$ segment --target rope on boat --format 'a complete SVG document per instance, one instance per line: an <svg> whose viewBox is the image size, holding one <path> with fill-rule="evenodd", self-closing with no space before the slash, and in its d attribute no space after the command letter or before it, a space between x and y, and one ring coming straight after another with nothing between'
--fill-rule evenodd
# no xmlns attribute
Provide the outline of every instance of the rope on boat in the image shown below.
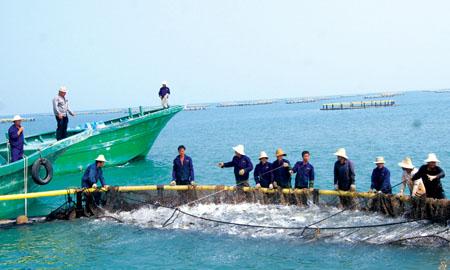
<svg viewBox="0 0 450 270"><path fill-rule="evenodd" d="M24 194L27 194L28 192L28 187L27 189L28 183L28 157L25 155L23 155L24 165ZM25 198L24 201L24 214L26 217L28 212L27 205L27 198Z"/></svg>

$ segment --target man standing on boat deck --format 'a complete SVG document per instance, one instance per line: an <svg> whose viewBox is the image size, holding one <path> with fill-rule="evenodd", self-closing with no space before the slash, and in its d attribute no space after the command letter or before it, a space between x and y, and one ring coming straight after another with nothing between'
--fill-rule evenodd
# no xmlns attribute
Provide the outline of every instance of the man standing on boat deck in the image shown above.
<svg viewBox="0 0 450 270"><path fill-rule="evenodd" d="M385 167L385 162L384 157L377 157L374 163L376 164L376 168L373 170L371 178L371 187L369 192L375 192L387 194L392 194L392 189L390 181L390 173L389 169Z"/></svg>
<svg viewBox="0 0 450 270"><path fill-rule="evenodd" d="M333 155L337 156L337 160L334 166L334 185L336 190L351 191L356 191L355 180L355 173L354 166L353 162L349 160L346 154L346 150L343 148L339 148L335 154Z"/></svg>
<svg viewBox="0 0 450 270"><path fill-rule="evenodd" d="M185 150L186 150L185 146L181 145L178 148L179 155L174 159L173 164L173 168L171 185L195 185L194 174L194 169L192 160L189 156L185 155Z"/></svg>
<svg viewBox="0 0 450 270"><path fill-rule="evenodd" d="M270 162L268 162L268 156L266 152L262 151L259 158L260 162L260 163L256 165L254 172L254 177L256 184L256 188L262 188L260 187L273 189L273 178L272 167Z"/></svg>
<svg viewBox="0 0 450 270"><path fill-rule="evenodd" d="M100 181L102 186L103 187L107 188L108 187L105 182L102 169L104 167L106 160L104 156L105 155L100 155L96 158L95 163L94 163L88 166L82 178L82 188L97 188L97 182Z"/></svg>
<svg viewBox="0 0 450 270"><path fill-rule="evenodd" d="M238 145L232 148L235 152L235 155L232 160L232 161L224 163L225 162L221 162L217 165L221 168L234 167L234 171L236 183L236 186L241 187L249 187L249 174L253 169L253 165L249 157L245 156L244 145Z"/></svg>
<svg viewBox="0 0 450 270"><path fill-rule="evenodd" d="M303 151L302 154L302 161L298 161L294 166L292 170L292 174L296 173L295 182L295 188L302 189L310 188L314 188L314 181L315 177L314 172L314 168L309 162L310 158L310 154L309 151Z"/></svg>
<svg viewBox="0 0 450 270"><path fill-rule="evenodd" d="M14 162L22 159L23 158L24 148L24 132L23 134L24 129L21 125L23 119L18 115L16 115L13 119L13 125L9 128L8 133L9 142L11 149L11 162Z"/></svg>
<svg viewBox="0 0 450 270"><path fill-rule="evenodd" d="M57 124L56 138L58 141L67 138L68 118L68 114L75 116L75 115L69 108L68 104L68 100L66 99L67 89L65 86L61 86L58 94L53 100L53 110L56 118Z"/></svg>
<svg viewBox="0 0 450 270"><path fill-rule="evenodd" d="M422 178L425 187L426 193L426 197L430 198L441 199L445 199L445 194L442 186L441 179L445 177L445 171L437 165L440 162L437 157L435 153L430 153L425 161L426 164L421 166L418 172L413 176L412 180L414 181Z"/></svg>
<svg viewBox="0 0 450 270"><path fill-rule="evenodd" d="M276 156L277 160L272 163L272 169L274 176L274 181L275 185L281 188L291 188L291 171L290 162L286 159L284 158L286 155L282 149L278 148L276 151Z"/></svg>
<svg viewBox="0 0 450 270"><path fill-rule="evenodd" d="M162 82L162 86L159 91L159 96L161 100L161 103L163 108L167 108L169 107L168 102L169 97L170 93L170 89L167 87L167 83L168 82L164 81Z"/></svg>

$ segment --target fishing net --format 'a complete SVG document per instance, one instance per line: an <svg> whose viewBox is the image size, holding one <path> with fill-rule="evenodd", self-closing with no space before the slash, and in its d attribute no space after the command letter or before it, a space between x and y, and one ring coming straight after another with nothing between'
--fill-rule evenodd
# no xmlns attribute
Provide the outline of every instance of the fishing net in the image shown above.
<svg viewBox="0 0 450 270"><path fill-rule="evenodd" d="M111 218L119 222L139 223L139 225L161 228L191 228L201 230L210 229L214 233L223 231L218 227L230 226L230 231L237 231L241 234L250 234L255 231L280 230L287 232L286 236L312 240L317 239L346 239L378 244L382 243L408 245L428 245L449 246L448 222L450 214L449 200L438 200L422 198L413 198L379 194L355 193L313 190L278 190L272 191L249 188L239 189L222 186L206 187L179 187L155 186L146 190L128 190L118 187L112 187L106 192L87 193L80 191L76 202L71 209L63 208L64 212L53 213L51 217L68 218L75 216L89 216L99 218ZM307 218L301 222L297 220L302 215ZM253 213L262 209L264 213L252 214ZM282 222L283 219L293 221L289 223ZM367 215L372 215L371 219L367 220ZM151 216L147 219L141 220L146 216Z"/></svg>

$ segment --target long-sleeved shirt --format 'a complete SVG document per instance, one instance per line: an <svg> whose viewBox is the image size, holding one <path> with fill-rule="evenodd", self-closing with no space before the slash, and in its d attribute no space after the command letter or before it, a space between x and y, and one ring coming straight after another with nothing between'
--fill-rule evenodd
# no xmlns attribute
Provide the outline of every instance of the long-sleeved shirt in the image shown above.
<svg viewBox="0 0 450 270"><path fill-rule="evenodd" d="M445 172L438 165L432 170L428 169L428 165L422 165L417 173L413 176L412 180L414 181L418 179L422 179L426 190L426 196L432 198L441 199L445 198L444 191L442 186L441 179L445 177ZM437 177L433 180L429 179L428 175Z"/></svg>
<svg viewBox="0 0 450 270"><path fill-rule="evenodd" d="M233 157L232 161L224 163L224 167L234 167L234 172L236 183L239 184L243 181L247 181L249 178L249 174L253 169L253 165L249 157L242 155L241 157L235 156ZM242 175L238 174L241 169L244 169L245 173Z"/></svg>
<svg viewBox="0 0 450 270"><path fill-rule="evenodd" d="M278 160L278 159L272 163L272 168L274 177L274 181L276 181L277 185L281 187L282 188L291 188L291 179L290 168L290 163L288 160L284 159ZM284 167L283 164L286 163L289 165L288 167Z"/></svg>
<svg viewBox="0 0 450 270"><path fill-rule="evenodd" d="M314 172L314 168L309 162L307 163L302 162L304 161L299 161L294 165L293 169L292 169L295 174L296 172L295 183L295 188L313 188L314 186L314 181L315 177Z"/></svg>
<svg viewBox="0 0 450 270"><path fill-rule="evenodd" d="M11 162L14 162L23 158L24 144L24 136L23 131L19 136L18 134L19 128L14 124L9 128L8 133L9 142L11 147Z"/></svg>
<svg viewBox="0 0 450 270"><path fill-rule="evenodd" d="M256 165L254 172L254 177L256 184L260 184L262 186L260 187L268 188L270 184L274 183L273 182L273 172L271 172L272 166L273 165L269 162L264 163L264 164L261 162Z"/></svg>
<svg viewBox="0 0 450 270"><path fill-rule="evenodd" d="M418 168L413 168L412 171L408 172L409 171L404 170L402 174L402 184L399 192L403 194L406 187L407 185L411 193L409 194L412 196L421 196L427 193L424 185L422 179L418 179L414 181L413 182L412 177L418 172Z"/></svg>
<svg viewBox="0 0 450 270"><path fill-rule="evenodd" d="M72 113L72 112L69 108L68 104L68 100L66 98L59 95L57 95L53 100L53 107L54 115L59 117L60 113L63 117L67 117L67 113L73 114Z"/></svg>
<svg viewBox="0 0 450 270"><path fill-rule="evenodd" d="M373 171L372 173L371 180L371 189L376 189L374 190L380 191L385 194L391 194L392 190L390 180L390 171L386 167L380 168L376 167Z"/></svg>
<svg viewBox="0 0 450 270"><path fill-rule="evenodd" d="M170 94L170 89L166 86L164 86L160 88L159 93L159 95L162 99L166 94Z"/></svg>
<svg viewBox="0 0 450 270"><path fill-rule="evenodd" d="M350 186L354 184L355 184L355 173L354 166L353 162L349 160L344 160L346 161L342 164L340 161L336 161L334 167L334 182L335 186L337 184L339 189L342 190L346 191L350 190Z"/></svg>
<svg viewBox="0 0 450 270"><path fill-rule="evenodd" d="M184 158L183 163L180 156L179 155L174 159L173 164L172 179L176 181L178 185L183 184L190 184L191 181L195 181L194 175L194 171L193 162L191 158L185 154Z"/></svg>
<svg viewBox="0 0 450 270"><path fill-rule="evenodd" d="M99 181L101 182L102 186L105 186L105 180L104 180L102 168L98 167L96 163L92 163L94 164L89 165L86 170L82 178L82 187L85 188L91 188L93 184L95 184Z"/></svg>

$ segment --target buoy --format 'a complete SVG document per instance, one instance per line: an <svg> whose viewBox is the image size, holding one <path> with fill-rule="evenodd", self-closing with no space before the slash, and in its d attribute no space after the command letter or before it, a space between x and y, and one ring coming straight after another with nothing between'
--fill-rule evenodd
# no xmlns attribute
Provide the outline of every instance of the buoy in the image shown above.
<svg viewBox="0 0 450 270"><path fill-rule="evenodd" d="M16 220L16 224L18 225L27 224L28 222L28 217L24 215L20 215L22 216L18 216Z"/></svg>

